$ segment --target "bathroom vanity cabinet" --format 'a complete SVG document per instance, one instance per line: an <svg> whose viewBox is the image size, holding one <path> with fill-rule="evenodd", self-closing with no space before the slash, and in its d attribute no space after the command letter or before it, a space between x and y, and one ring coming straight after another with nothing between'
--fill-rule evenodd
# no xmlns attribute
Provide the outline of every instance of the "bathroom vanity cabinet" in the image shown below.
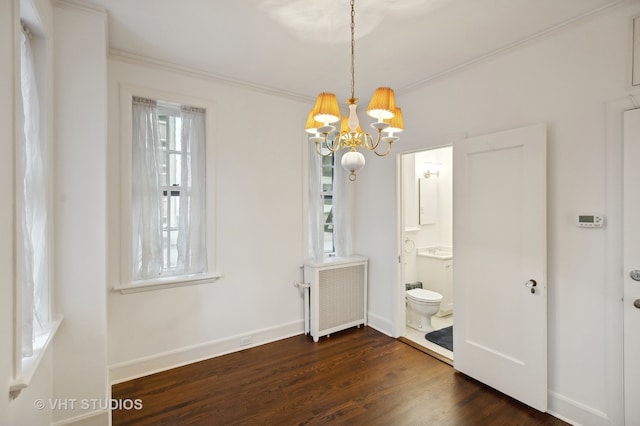
<svg viewBox="0 0 640 426"><path fill-rule="evenodd" d="M452 273L453 259L451 255L442 254L442 252L430 253L419 249L417 257L417 270L418 280L423 282L423 288L440 293L443 297L437 316L445 316L453 313L453 300Z"/></svg>

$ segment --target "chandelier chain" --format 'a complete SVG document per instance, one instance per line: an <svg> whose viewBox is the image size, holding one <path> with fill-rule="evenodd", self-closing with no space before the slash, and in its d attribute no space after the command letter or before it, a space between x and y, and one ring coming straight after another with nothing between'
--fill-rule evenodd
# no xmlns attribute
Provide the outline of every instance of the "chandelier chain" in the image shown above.
<svg viewBox="0 0 640 426"><path fill-rule="evenodd" d="M351 22L350 26L351 32L351 99L355 98L355 76L354 78L355 70L355 58L354 60L355 54L355 5L354 7L355 0L350 0L351 10Z"/></svg>

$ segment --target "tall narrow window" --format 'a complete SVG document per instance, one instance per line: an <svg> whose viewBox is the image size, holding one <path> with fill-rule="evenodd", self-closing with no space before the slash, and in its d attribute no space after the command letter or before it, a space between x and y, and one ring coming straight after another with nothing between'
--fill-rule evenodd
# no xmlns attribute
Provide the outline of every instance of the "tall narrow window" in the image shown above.
<svg viewBox="0 0 640 426"><path fill-rule="evenodd" d="M22 141L18 150L18 204L20 211L20 224L21 232L18 245L20 255L18 256L20 288L22 333L21 340L23 358L32 356L37 351L36 339L45 332L50 323L49 302L50 269L49 264L49 220L48 216L49 206L49 188L48 184L49 164L47 150L40 133L40 109L34 58L28 29L24 27L21 36L21 86L23 113L23 126Z"/></svg>
<svg viewBox="0 0 640 426"><path fill-rule="evenodd" d="M132 168L132 274L134 282L160 278L203 273L207 272L206 189L205 111L200 108L182 106L171 103L133 97Z"/></svg>
<svg viewBox="0 0 640 426"><path fill-rule="evenodd" d="M16 278L15 293L16 297L15 338L16 346L14 376L10 386L10 398L16 398L29 383L62 320L61 316L53 317L51 310L52 267L50 254L52 247L51 189L50 180L52 167L51 156L51 126L43 126L47 121L47 108L41 108L41 99L50 99L51 93L47 71L48 47L45 38L33 35L23 23L21 36L20 65L21 108L16 111L19 135L16 141L15 194L16 218ZM43 34L42 28L38 26L39 33Z"/></svg>
<svg viewBox="0 0 640 426"><path fill-rule="evenodd" d="M334 227L334 155L330 155L322 158L322 170L320 195L322 199L323 211L323 250L325 254L331 254L335 252Z"/></svg>

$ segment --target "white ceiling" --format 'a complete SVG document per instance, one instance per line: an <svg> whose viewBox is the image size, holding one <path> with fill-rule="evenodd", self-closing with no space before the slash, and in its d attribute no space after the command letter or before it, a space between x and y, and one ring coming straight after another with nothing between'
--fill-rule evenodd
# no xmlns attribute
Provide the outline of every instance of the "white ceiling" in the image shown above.
<svg viewBox="0 0 640 426"><path fill-rule="evenodd" d="M90 0L108 11L109 19L109 44L111 49L175 64L229 79L292 94L313 98L321 91L335 92L341 101L350 95L349 0ZM390 86L401 92L461 66L616 4L623 0L356 0L355 89L363 104L377 86Z"/></svg>

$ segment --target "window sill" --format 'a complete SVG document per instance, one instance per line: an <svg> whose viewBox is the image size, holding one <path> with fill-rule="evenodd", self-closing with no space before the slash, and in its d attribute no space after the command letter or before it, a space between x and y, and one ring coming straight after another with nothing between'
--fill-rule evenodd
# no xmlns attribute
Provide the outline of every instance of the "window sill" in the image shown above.
<svg viewBox="0 0 640 426"><path fill-rule="evenodd" d="M23 358L19 374L11 383L9 391L11 400L17 398L23 389L27 388L47 350L52 343L55 335L63 319L63 316L58 316L41 336L37 337L34 343L33 356L27 358Z"/></svg>
<svg viewBox="0 0 640 426"><path fill-rule="evenodd" d="M128 285L116 286L112 290L125 294L156 290L179 287L212 283L222 277L222 274L218 273L209 273L205 274L198 274L161 278L152 280L138 281L132 283Z"/></svg>

